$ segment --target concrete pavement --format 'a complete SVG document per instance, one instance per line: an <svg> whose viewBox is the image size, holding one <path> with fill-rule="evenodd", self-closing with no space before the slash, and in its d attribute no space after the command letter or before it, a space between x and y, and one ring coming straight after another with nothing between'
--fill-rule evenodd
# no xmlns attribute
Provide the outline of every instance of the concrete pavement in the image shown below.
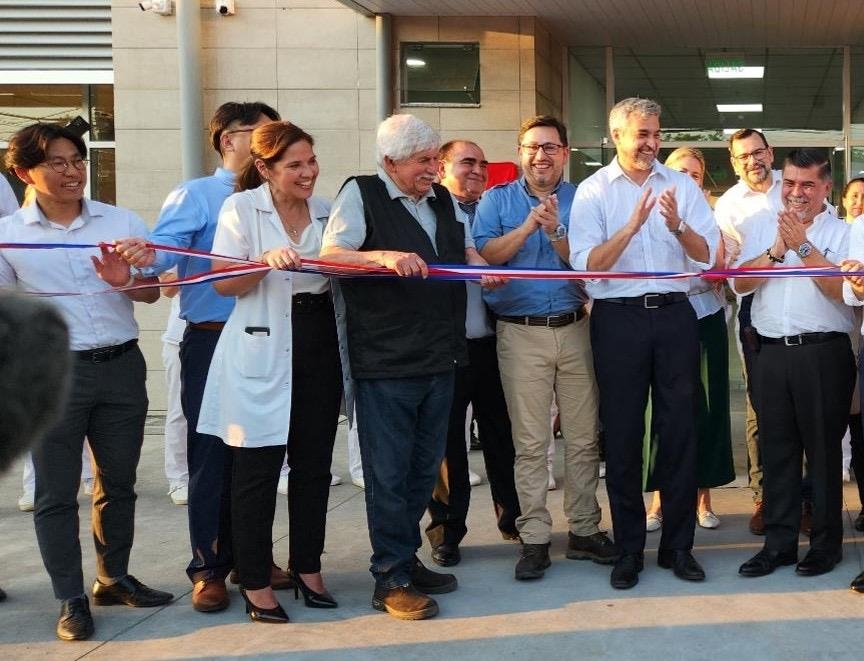
<svg viewBox="0 0 864 661"><path fill-rule="evenodd" d="M555 521L551 567L541 581L522 583L512 577L519 546L501 541L494 526L487 483L475 488L462 564L453 569L461 584L457 592L439 597L440 616L425 622L401 622L370 608L372 583L368 570L369 548L362 491L348 481L344 423L340 428L334 464L347 483L332 488L324 569L329 587L340 603L338 610L308 610L288 592L279 595L293 622L279 627L250 623L238 593L232 588L230 609L218 614L199 614L190 607L190 587L183 570L188 560L185 508L174 506L166 495L158 418L152 418L139 471L137 524L131 571L149 585L174 592L176 601L163 608L93 607L97 631L90 641L71 643L55 639L54 628L59 609L38 555L31 515L16 511L21 472L17 468L0 479L0 583L10 596L0 607L0 657L7 659L220 659L440 659L451 656L463 659L659 659L814 660L856 656L864 611L864 597L848 591L848 583L864 565L864 538L850 526L859 509L854 485L845 485L846 509L845 559L832 573L816 578L798 578L790 566L760 580L739 578L736 568L762 545L746 528L752 506L750 491L742 485L714 490L714 507L723 522L718 530L697 530L695 554L709 574L706 583L685 583L655 565L659 533L649 534L645 569L635 590L615 591L609 585L609 567L565 559L566 523L561 515L562 491L549 492L549 500ZM285 565L287 552L287 507L280 497L274 533L276 560ZM85 577L93 581L94 569L87 502L81 493ZM605 528L610 527L605 488L600 482ZM483 475L482 457L471 452L472 467ZM428 545L420 555L428 563Z"/></svg>

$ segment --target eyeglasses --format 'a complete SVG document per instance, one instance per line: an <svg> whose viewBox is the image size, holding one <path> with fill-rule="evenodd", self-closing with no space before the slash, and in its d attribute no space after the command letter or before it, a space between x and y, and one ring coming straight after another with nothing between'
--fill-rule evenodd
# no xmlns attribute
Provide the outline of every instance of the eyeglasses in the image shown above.
<svg viewBox="0 0 864 661"><path fill-rule="evenodd" d="M768 148L760 148L751 152L735 155L731 155L733 159L740 163L745 163L752 157L756 160L760 160L769 152Z"/></svg>
<svg viewBox="0 0 864 661"><path fill-rule="evenodd" d="M546 155L553 156L557 154L562 149L564 145L553 143L545 143L541 144L521 144L520 148L533 157L539 150L542 150Z"/></svg>
<svg viewBox="0 0 864 661"><path fill-rule="evenodd" d="M223 132L227 135L238 133L247 133L252 132L256 129L254 128L247 128L243 129L238 129L230 130Z"/></svg>
<svg viewBox="0 0 864 661"><path fill-rule="evenodd" d="M70 161L60 158L58 158L42 163L57 173L60 174L66 173L70 165L75 169L79 171L85 170L89 161L86 159L80 158L76 158Z"/></svg>

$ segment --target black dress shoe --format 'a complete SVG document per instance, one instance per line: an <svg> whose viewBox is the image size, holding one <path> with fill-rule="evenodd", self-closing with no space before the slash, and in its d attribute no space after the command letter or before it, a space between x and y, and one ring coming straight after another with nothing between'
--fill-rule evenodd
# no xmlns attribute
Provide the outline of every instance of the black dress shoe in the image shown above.
<svg viewBox="0 0 864 661"><path fill-rule="evenodd" d="M461 553L457 544L448 544L444 543L437 546L433 549L431 556L432 560L438 565L443 567L454 566L458 564L461 560Z"/></svg>
<svg viewBox="0 0 864 661"><path fill-rule="evenodd" d="M778 567L791 565L797 563L797 553L793 552L784 552L770 551L764 548L746 562L741 565L739 569L739 574L746 577L760 577L770 574Z"/></svg>
<svg viewBox="0 0 864 661"><path fill-rule="evenodd" d="M835 551L833 552L817 548L815 549L810 549L802 561L797 564L795 571L799 576L816 576L830 572L842 559L842 551Z"/></svg>
<svg viewBox="0 0 864 661"><path fill-rule="evenodd" d="M174 598L172 594L150 588L139 581L132 575L128 574L113 585L105 585L97 580L93 587L93 603L100 606L122 604L134 607L154 607L163 605L168 603Z"/></svg>
<svg viewBox="0 0 864 661"><path fill-rule="evenodd" d="M864 593L864 571L857 576L853 579L850 585L850 589L859 593Z"/></svg>
<svg viewBox="0 0 864 661"><path fill-rule="evenodd" d="M610 583L613 588L618 589L629 589L633 587L637 584L639 579L638 574L643 570L644 564L644 556L640 553L623 553L615 563L610 578Z"/></svg>
<svg viewBox="0 0 864 661"><path fill-rule="evenodd" d="M280 624L289 622L289 618L281 605L277 602L276 608L264 608L257 606L251 602L245 590L241 587L240 590L241 595L245 602L246 606L246 611L252 621L260 623L276 623Z"/></svg>
<svg viewBox="0 0 864 661"><path fill-rule="evenodd" d="M672 569L675 575L682 580L695 581L701 581L705 580L705 573L703 569L695 559L690 550L660 550L658 553L658 564L661 568Z"/></svg>
<svg viewBox="0 0 864 661"><path fill-rule="evenodd" d="M289 575L294 587L295 600L299 599L299 594L303 593L304 602L305 606L311 608L335 608L339 605L329 592L325 591L321 593L315 591L305 583L299 573L289 570Z"/></svg>
<svg viewBox="0 0 864 661"><path fill-rule="evenodd" d="M94 626L86 594L82 596L64 600L61 606L61 613L57 623L56 634L61 640L86 640L94 633Z"/></svg>

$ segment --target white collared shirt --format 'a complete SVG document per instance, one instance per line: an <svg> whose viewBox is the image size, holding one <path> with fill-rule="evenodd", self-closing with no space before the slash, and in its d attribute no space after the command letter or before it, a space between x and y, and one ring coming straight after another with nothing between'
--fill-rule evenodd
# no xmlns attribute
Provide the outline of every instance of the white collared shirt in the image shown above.
<svg viewBox="0 0 864 661"><path fill-rule="evenodd" d="M691 229L705 239L709 249L708 262L696 262L687 256L678 238L669 231L657 203L641 229L631 240L611 271L685 272L707 270L714 263L720 236L711 209L702 192L690 177L656 162L644 184L638 185L623 172L616 157L614 161L601 169L579 185L570 213L569 231L570 263L575 270L586 270L590 252L625 226L646 188L652 188L652 196L658 196L667 189L675 187L679 214ZM586 281L586 288L593 298L630 297L648 293L687 292L690 288L689 279L655 279L600 280Z"/></svg>
<svg viewBox="0 0 864 661"><path fill-rule="evenodd" d="M849 236L848 259L864 261L864 214L856 218L851 225ZM857 307L864 306L864 301L860 300L853 292L849 283L844 280L843 287L843 297L844 301L847 305ZM864 335L864 325L860 330Z"/></svg>
<svg viewBox="0 0 864 661"><path fill-rule="evenodd" d="M67 226L48 221L36 203L23 208L0 221L0 243L95 244L131 236L148 236L148 230L143 221L131 211L84 198L82 202L81 215ZM99 248L72 248L68 249L0 249L0 287L17 287L24 291L39 292L101 292L111 289L95 272L90 256L100 256ZM117 345L138 337L138 326L134 318L132 301L124 293L103 293L94 295L53 297L51 301L60 311L69 328L70 348L77 351Z"/></svg>
<svg viewBox="0 0 864 661"><path fill-rule="evenodd" d="M771 277L755 290L751 312L752 324L762 336L777 338L812 332L850 332L853 326L851 310L843 303L831 300L818 287L814 278L802 277L777 278ZM847 256L849 249L849 225L835 215L832 207L827 207L824 211L816 216L806 232L807 240L831 262L838 263ZM757 223L749 223L735 267L761 256L774 243L777 233L777 209L772 216ZM784 266L802 266L803 262L794 250L785 252Z"/></svg>
<svg viewBox="0 0 864 661"><path fill-rule="evenodd" d="M724 242L726 266L735 263L738 258L744 238L753 226L758 226L763 220L776 221L777 211L782 208L781 192L782 188L782 172L778 170L771 170L772 183L767 192L754 191L744 181L740 180L720 197L715 204L714 214Z"/></svg>

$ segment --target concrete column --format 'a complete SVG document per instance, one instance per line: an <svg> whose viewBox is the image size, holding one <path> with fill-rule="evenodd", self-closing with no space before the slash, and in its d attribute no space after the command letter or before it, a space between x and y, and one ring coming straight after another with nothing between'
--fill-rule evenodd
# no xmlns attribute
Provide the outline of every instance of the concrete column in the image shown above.
<svg viewBox="0 0 864 661"><path fill-rule="evenodd" d="M201 49L201 10L199 1L184 0L175 3L177 14L177 25L180 97L180 117L182 174L184 180L200 177L204 172L202 116Z"/></svg>

